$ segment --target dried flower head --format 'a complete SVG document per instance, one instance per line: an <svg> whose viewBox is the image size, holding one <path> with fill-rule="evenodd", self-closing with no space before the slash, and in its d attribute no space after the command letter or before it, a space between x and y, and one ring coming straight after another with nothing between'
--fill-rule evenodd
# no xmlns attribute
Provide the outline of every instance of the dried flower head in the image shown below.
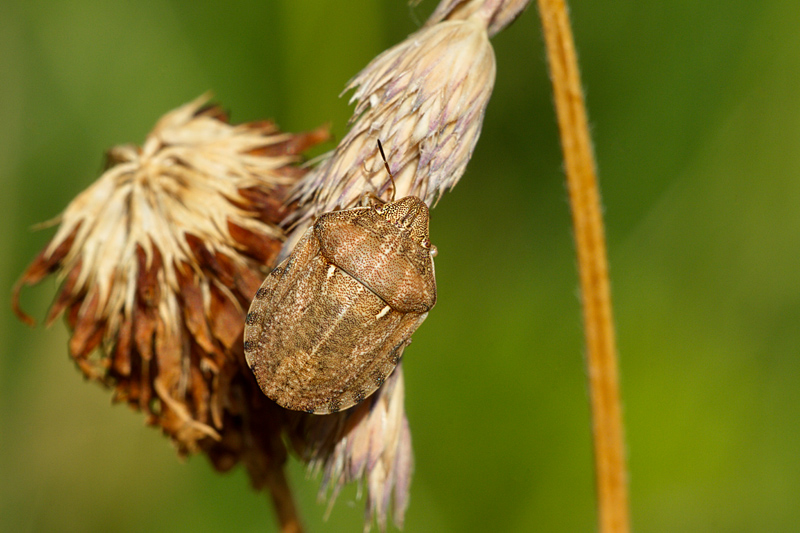
<svg viewBox="0 0 800 533"><path fill-rule="evenodd" d="M295 166L299 151L327 137L325 130L299 135L281 133L268 121L231 126L217 107L204 107L206 95L163 116L141 147L121 146L110 150L108 170L95 183L73 200L59 218L60 228L19 280L14 293L14 307L22 319L32 322L17 305L20 287L37 283L54 272L63 283L46 319L49 324L63 312L72 331L69 352L86 376L115 388L115 398L147 413L149 423L162 427L182 452L196 451L200 447L215 447L236 438L222 434L225 416L242 416L242 391L232 389L243 377L242 333L244 312L284 239L276 222L288 213L282 206L283 193L303 172Z"/></svg>
<svg viewBox="0 0 800 533"><path fill-rule="evenodd" d="M347 483L364 479L367 486L367 497L365 513L365 530L376 520L381 531L386 530L387 518L390 511L396 526L402 528L413 467L410 427L404 411L404 385L402 369L399 365L379 390L371 397L351 409L327 416L299 415L292 433L292 439L296 450L314 472L323 472L319 495L321 500L328 496L330 510L341 488Z"/></svg>
<svg viewBox="0 0 800 533"><path fill-rule="evenodd" d="M329 159L302 180L295 194L301 205L299 213L306 218L325 212L353 205L366 192L385 193L391 186L376 146L379 138L387 151L386 156L397 187L397 198L414 194L432 206L442 193L455 185L463 173L479 136L484 114L495 79L495 58L483 20L473 16L466 20L445 21L426 27L411 35L403 42L380 55L349 83L346 90L356 89L350 101L357 101L351 128Z"/></svg>

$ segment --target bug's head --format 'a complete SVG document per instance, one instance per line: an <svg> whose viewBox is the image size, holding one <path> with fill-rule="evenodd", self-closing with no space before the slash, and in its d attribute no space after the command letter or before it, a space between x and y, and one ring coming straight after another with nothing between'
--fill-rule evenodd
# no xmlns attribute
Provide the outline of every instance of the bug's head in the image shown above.
<svg viewBox="0 0 800 533"><path fill-rule="evenodd" d="M378 209L382 216L389 222L405 231L409 232L412 239L422 242L427 240L429 236L429 210L427 206L420 198L413 196L408 196L397 201L388 203L381 206Z"/></svg>

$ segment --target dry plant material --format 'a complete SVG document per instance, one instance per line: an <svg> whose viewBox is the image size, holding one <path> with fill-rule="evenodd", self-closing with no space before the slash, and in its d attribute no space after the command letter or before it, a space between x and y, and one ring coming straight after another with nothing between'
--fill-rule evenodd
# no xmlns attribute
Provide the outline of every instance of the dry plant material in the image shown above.
<svg viewBox="0 0 800 533"><path fill-rule="evenodd" d="M465 20L471 18L479 19L486 28L488 36L492 37L512 23L528 6L531 0L442 0L426 22L426 27L445 20Z"/></svg>
<svg viewBox="0 0 800 533"><path fill-rule="evenodd" d="M318 414L335 413L361 402L381 386L397 365L405 347L436 301L436 288L433 260L436 250L430 243L428 231L429 209L418 197L407 197L396 202L382 203L323 214L305 234L289 257L271 272L257 293L246 319L244 348L247 361L264 393L284 408Z"/></svg>
<svg viewBox="0 0 800 533"><path fill-rule="evenodd" d="M287 190L304 172L296 166L299 152L327 138L326 130L297 135L282 133L269 121L232 126L218 107L204 107L205 96L167 114L157 124L142 147L122 146L110 150L107 171L64 210L55 236L24 273L14 290L13 307L23 320L33 323L18 307L20 287L37 283L52 273L63 282L47 317L48 325L63 313L72 332L69 353L85 376L114 389L114 399L146 413L148 424L162 428L182 454L205 451L219 471L243 461L258 488L270 480L272 464L282 465L286 454L280 435L284 413L262 395L243 360L242 339L244 312L283 243L283 233L277 224L288 213L282 202Z"/></svg>
<svg viewBox="0 0 800 533"><path fill-rule="evenodd" d="M594 160L579 72L566 4L563 0L538 0L546 43L566 169L567 186L571 204L578 260L586 339L588 373L592 412L596 480L600 531L606 533L623 533L629 530L627 482L616 351L602 213Z"/></svg>
<svg viewBox="0 0 800 533"><path fill-rule="evenodd" d="M396 526L402 529L405 512L408 506L413 462L410 427L404 411L404 382L401 362L376 393L351 409L327 416L306 415L297 418L290 432L294 448L314 472L322 472L322 480L319 492L319 500L329 497L328 507L330 511L340 490L348 483L364 481L366 485L366 507L365 526L377 520L380 530L385 529L390 511Z"/></svg>
<svg viewBox="0 0 800 533"><path fill-rule="evenodd" d="M366 191L381 196L393 188L376 145L379 139L387 150L386 156L397 188L396 197L417 196L431 206L446 191L453 187L463 174L479 136L486 107L494 84L495 72L494 54L483 22L476 17L465 20L446 20L421 29L396 46L382 53L348 83L347 90L355 89L350 102L356 102L351 128L330 157L302 180L295 193L300 205L298 213L307 220L319 214L355 205Z"/></svg>

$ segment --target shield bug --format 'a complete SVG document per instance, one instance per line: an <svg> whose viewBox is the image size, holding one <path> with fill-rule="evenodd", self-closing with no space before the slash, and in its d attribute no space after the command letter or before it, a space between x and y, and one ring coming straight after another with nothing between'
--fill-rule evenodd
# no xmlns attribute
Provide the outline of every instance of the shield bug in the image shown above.
<svg viewBox="0 0 800 533"><path fill-rule="evenodd" d="M436 288L433 258L437 252L429 240L429 209L421 199L410 196L385 204L374 198L369 205L323 214L305 233L290 256L270 273L255 296L245 322L245 357L263 392L284 408L321 414L336 412L358 403L374 392L397 365L405 347L436 301Z"/></svg>

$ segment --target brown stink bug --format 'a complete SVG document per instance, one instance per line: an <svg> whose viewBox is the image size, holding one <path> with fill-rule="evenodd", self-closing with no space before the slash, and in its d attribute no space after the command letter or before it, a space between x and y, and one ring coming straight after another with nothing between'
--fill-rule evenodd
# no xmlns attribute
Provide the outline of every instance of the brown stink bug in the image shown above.
<svg viewBox="0 0 800 533"><path fill-rule="evenodd" d="M246 360L264 393L284 408L321 414L336 412L350 407L372 394L395 368L412 334L425 319L437 300L433 258L437 252L429 240L429 209L421 199L410 196L386 204L374 199L370 205L323 214L298 242L292 254L271 272L258 291L247 315L244 335Z"/></svg>

